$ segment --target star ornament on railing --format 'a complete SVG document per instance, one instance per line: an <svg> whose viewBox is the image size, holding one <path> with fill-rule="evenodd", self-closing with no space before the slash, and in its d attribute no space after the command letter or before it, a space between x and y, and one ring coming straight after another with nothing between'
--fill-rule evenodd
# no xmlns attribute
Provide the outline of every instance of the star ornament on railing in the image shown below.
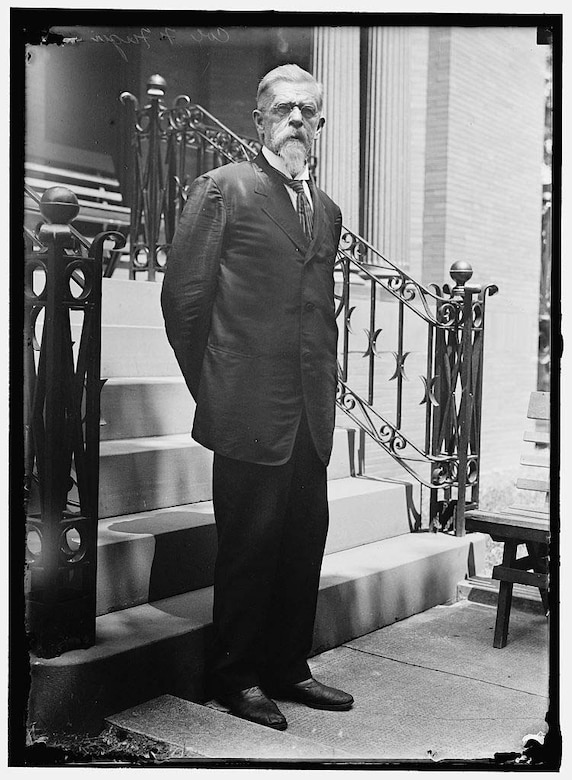
<svg viewBox="0 0 572 780"><path fill-rule="evenodd" d="M363 328L364 332L366 336L368 343L367 348L362 357L379 357L376 345L376 341L383 329L379 328L373 332L369 329Z"/></svg>
<svg viewBox="0 0 572 780"><path fill-rule="evenodd" d="M396 352L392 352L396 362L396 367L394 373L390 378L389 381L394 380L400 377L406 381L410 381L409 380L405 373L404 365L406 360L408 356L412 352L407 352L400 354Z"/></svg>
<svg viewBox="0 0 572 780"><path fill-rule="evenodd" d="M439 407L439 403L435 396L435 386L439 377L436 376L429 380L424 376L419 376L424 385L424 395L419 405L422 405L428 403L435 407Z"/></svg>
<svg viewBox="0 0 572 780"><path fill-rule="evenodd" d="M345 316L345 326L349 333L354 333L354 331L351 323L351 319L354 312L356 308L357 307L353 306L348 309L348 310Z"/></svg>

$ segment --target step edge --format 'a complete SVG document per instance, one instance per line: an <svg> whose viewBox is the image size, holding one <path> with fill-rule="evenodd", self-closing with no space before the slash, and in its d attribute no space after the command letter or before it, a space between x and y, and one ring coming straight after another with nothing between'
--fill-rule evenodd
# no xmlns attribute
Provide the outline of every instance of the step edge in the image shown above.
<svg viewBox="0 0 572 780"><path fill-rule="evenodd" d="M330 745L284 732L272 731L261 725L252 723L211 706L197 702L192 702L170 694L164 694L141 704L105 717L104 721L115 727L171 745L186 750L191 750L194 755L206 758L227 758L221 755L214 756L210 753L202 752L197 748L190 747L187 741L183 743L161 736L159 729L152 734L146 729L128 725L121 720L122 716L126 718L138 708L156 703L158 709L162 702L177 702L183 704L191 711L196 708L200 708L208 713L208 717L216 721L229 717L233 719L234 727L239 729L242 734L233 734L233 744L238 747L237 739L243 740L241 747L244 748L244 742L254 734L259 745L261 740L267 744L274 744L278 741L284 743L285 747L291 746L320 748L323 753L329 753L332 758L339 757L348 757L352 755Z"/></svg>
<svg viewBox="0 0 572 780"><path fill-rule="evenodd" d="M121 615L130 618L131 632L134 623L139 617L146 626L152 616L163 612L162 628L154 635L151 631L149 641L144 643L150 645L189 633L205 630L210 624L210 619L206 621L196 615L192 618L182 618L173 616L162 610L162 606L174 606L176 602L189 601L202 599L212 603L212 586L171 596L152 602L138 605L99 616L96 621L101 624L117 622ZM118 648L107 647L108 654L104 645L100 644L84 650L72 650L56 658L46 659L32 656L32 663L55 668L72 665L79 668L85 664L99 662L141 646L141 643L133 642L126 647ZM320 590L334 588L345 583L369 577L376 573L393 570L421 559L446 554L471 543L466 537L450 537L454 543L440 546L430 555L416 551L406 560L399 564L392 561L391 565L375 568L364 568L358 576L348 577L329 583L323 577L320 582ZM365 559L363 563L374 557L379 562L378 552L382 544L392 547L405 538L414 538L415 534L404 535L329 554L323 559L364 555ZM389 550L389 558L395 555ZM465 541L462 545L458 540Z"/></svg>
<svg viewBox="0 0 572 780"><path fill-rule="evenodd" d="M204 514L206 518L210 518L204 525L214 523L214 507L212 499L142 511L104 517L99 520L106 533L118 534L115 538L116 543L130 539L136 540L140 538L154 537L186 530L191 531L196 527L191 525L176 529L168 529L162 530L158 528L156 533L150 531L144 533L140 532L118 531L107 528L112 523L135 521L139 519L152 521L155 516L178 510L182 516L186 512L200 514ZM334 494L339 492L339 495L329 495L329 502L345 501L355 496L374 495L376 491L375 489L370 490L344 493L343 488L360 480L354 477L341 477L330 481L329 487L335 485ZM380 488L381 492L385 492L385 488ZM110 539L106 543L115 543ZM160 523L159 516L156 523Z"/></svg>
<svg viewBox="0 0 572 780"><path fill-rule="evenodd" d="M410 532L340 551L330 553L324 557L324 562L320 584L320 589L332 587L356 580L351 574L343 575L334 572L328 573L328 565L335 565L339 560L364 555L364 560L360 565L366 565L366 560L369 556L379 555L379 545L384 545L391 549L386 550L389 559L388 564L382 568L366 571L362 576L367 576L380 571L390 571L416 562L426 558L435 557L462 549L471 545L477 540L477 534L473 534L469 537L455 537L444 534L415 533ZM391 548L400 548L404 539L409 539L409 547L401 558ZM336 579L332 582L327 584L327 577ZM478 534L479 538L484 535Z"/></svg>
<svg viewBox="0 0 572 780"><path fill-rule="evenodd" d="M190 430L185 432L136 437L102 440L100 443L100 457L106 457L117 454L130 454L127 450L128 446L133 446L135 451L162 449L168 449L165 447L157 447L160 443L173 444L172 448L194 448L203 450L208 454L213 454L197 442L191 438ZM126 449L126 452L117 453L113 452L114 445L118 449Z"/></svg>
<svg viewBox="0 0 572 780"><path fill-rule="evenodd" d="M170 439L174 445L185 447L193 447L204 451L207 455L212 456L213 452L195 440L191 434L191 425L188 430L176 433L162 434L146 436L125 437L114 439L108 439L100 441L100 457L105 457L117 453L111 452L102 452L102 450L108 450L113 449L114 445L121 449L126 448L133 444L138 450L142 449L141 445L148 441L150 443L146 449L153 450L153 444L168 443ZM377 478L361 476L356 476L351 478L365 481L391 483L391 480L384 480ZM345 429L340 428L339 431L343 432ZM344 435L341 432L339 436ZM405 485L408 483L401 483Z"/></svg>
<svg viewBox="0 0 572 780"><path fill-rule="evenodd" d="M156 376L152 375L130 376L114 376L106 379L104 387L114 386L137 385L168 384L175 384L187 387L183 376L175 375Z"/></svg>
<svg viewBox="0 0 572 780"><path fill-rule="evenodd" d="M462 601L467 601L497 608L500 581L486 577L470 577L457 583L457 600ZM511 608L525 612L544 615L545 613L539 591L535 588L514 583Z"/></svg>

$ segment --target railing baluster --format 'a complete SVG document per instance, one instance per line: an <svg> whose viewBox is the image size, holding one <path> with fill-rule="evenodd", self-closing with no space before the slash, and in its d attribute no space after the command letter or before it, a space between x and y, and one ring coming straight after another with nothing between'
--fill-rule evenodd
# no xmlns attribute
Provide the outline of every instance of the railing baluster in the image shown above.
<svg viewBox="0 0 572 780"><path fill-rule="evenodd" d="M427 327L428 334L427 339L426 374L425 381L425 396L423 400L426 404L425 425L425 452L431 452L431 432L434 404L434 385L436 380L435 357L435 343L434 334L435 330L430 322Z"/></svg>
<svg viewBox="0 0 572 780"><path fill-rule="evenodd" d="M373 405L375 393L375 349L376 327L376 287L375 282L371 279L370 286L370 315L369 326L368 362L368 403Z"/></svg>
<svg viewBox="0 0 572 780"><path fill-rule="evenodd" d="M345 382L348 376L349 356L350 324L351 309L350 308L350 292L349 265L347 261L343 259L342 266L344 275L343 282L343 296L344 298L343 311L343 366L342 376Z"/></svg>
<svg viewBox="0 0 572 780"><path fill-rule="evenodd" d="M404 335L404 306L401 300L398 304L399 309L398 322L398 334L397 357L397 376L396 419L396 427L401 429L402 419L402 403L403 381L403 367L404 355L403 351Z"/></svg>

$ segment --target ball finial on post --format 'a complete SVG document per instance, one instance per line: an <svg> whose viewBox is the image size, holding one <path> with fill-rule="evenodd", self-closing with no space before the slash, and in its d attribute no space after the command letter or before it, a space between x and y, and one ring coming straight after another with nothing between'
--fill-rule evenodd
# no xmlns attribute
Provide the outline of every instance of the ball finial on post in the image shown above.
<svg viewBox="0 0 572 780"><path fill-rule="evenodd" d="M39 206L41 214L49 223L67 225L79 214L79 205L77 197L71 190L66 187L60 186L55 186L47 189L42 195Z"/></svg>
<svg viewBox="0 0 572 780"><path fill-rule="evenodd" d="M465 285L473 275L473 270L471 265L466 261L459 260L454 262L451 266L450 270L450 274L457 286L461 287Z"/></svg>
<svg viewBox="0 0 572 780"><path fill-rule="evenodd" d="M453 298L460 299L464 297L465 293L478 291L479 287L475 288L467 285L473 274L472 266L466 261L460 260L454 262L450 268L450 276L455 282L455 287L451 290Z"/></svg>
<svg viewBox="0 0 572 780"><path fill-rule="evenodd" d="M167 84L164 78L157 74L156 74L149 77L147 84L147 96L154 98L159 98L165 96Z"/></svg>

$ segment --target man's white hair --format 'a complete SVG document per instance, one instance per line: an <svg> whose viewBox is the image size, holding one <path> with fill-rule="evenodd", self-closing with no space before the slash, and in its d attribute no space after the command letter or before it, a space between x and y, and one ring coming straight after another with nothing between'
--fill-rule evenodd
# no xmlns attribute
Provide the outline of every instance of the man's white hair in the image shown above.
<svg viewBox="0 0 572 780"><path fill-rule="evenodd" d="M322 85L316 80L312 74L295 64L286 64L277 67L267 73L262 79L259 84L257 94L257 108L264 109L267 101L267 96L277 82L303 83L306 82L315 87L317 91L317 107L320 112L322 108L323 94Z"/></svg>

